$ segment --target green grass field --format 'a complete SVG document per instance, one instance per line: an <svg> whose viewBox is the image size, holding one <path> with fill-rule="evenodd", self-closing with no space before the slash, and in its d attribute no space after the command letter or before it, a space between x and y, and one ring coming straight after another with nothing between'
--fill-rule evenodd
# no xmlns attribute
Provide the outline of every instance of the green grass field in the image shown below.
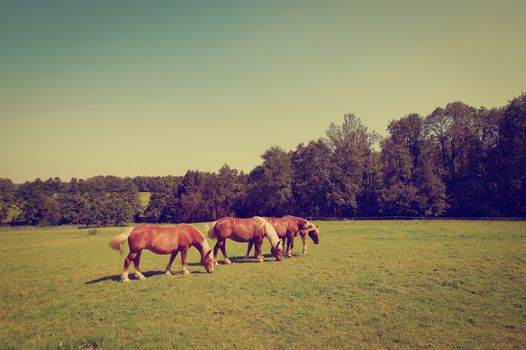
<svg viewBox="0 0 526 350"><path fill-rule="evenodd" d="M149 203L152 193L150 192L139 192L139 199L141 207L144 211L146 209Z"/></svg>
<svg viewBox="0 0 526 350"><path fill-rule="evenodd" d="M179 348L289 349L342 348L461 348L526 349L526 222L380 221L337 222L320 222L320 245L309 244L309 253L279 262L268 256L269 242L264 245L265 263L237 263L217 266L214 274L206 274L204 268L198 264L198 254L193 248L190 257L192 276L162 276L168 257L144 252L141 265L147 279L124 285L118 282L123 259L106 245L110 237L120 232L119 228L97 229L95 234L89 229L78 229L74 227L1 229L0 259L2 268L2 284L0 295L0 349L50 348L160 349ZM228 241L227 249L231 257L243 256L246 246ZM171 270L180 270L179 256ZM298 239L296 249L301 252L301 243Z"/></svg>

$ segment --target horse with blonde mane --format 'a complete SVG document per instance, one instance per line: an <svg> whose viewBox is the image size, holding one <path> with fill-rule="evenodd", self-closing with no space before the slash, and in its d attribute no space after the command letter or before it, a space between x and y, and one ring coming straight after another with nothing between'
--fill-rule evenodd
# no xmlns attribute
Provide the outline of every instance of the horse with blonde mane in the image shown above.
<svg viewBox="0 0 526 350"><path fill-rule="evenodd" d="M316 245L319 243L318 231L318 227L303 218L288 215L281 218L269 217L264 217L274 228L281 240L286 241L285 253L292 258L294 245L294 237L300 234L303 244L303 253L306 253L307 249L307 244L306 235L308 234ZM253 243L249 242L245 258L248 259Z"/></svg>
<svg viewBox="0 0 526 350"><path fill-rule="evenodd" d="M243 218L225 217L218 220L213 223L208 232L208 237L218 239L214 247L214 260L217 265L217 253L220 248L223 255L225 264L230 264L231 262L226 252L226 239L229 238L237 242L250 242L255 245L256 254L259 262L264 262L263 255L261 251L261 247L264 236L268 239L271 245L271 250L273 255L278 261L282 260L283 255L282 242L279 238L273 226L268 221L261 217Z"/></svg>
<svg viewBox="0 0 526 350"><path fill-rule="evenodd" d="M163 227L148 225L144 225L128 228L122 233L112 238L109 243L110 247L123 253L123 244L127 239L130 250L124 262L124 268L121 278L121 282L130 282L128 275L128 268L133 260L135 268L135 274L136 278L141 280L145 278L140 269L140 259L143 248L149 250L157 254L171 254L171 256L165 270L165 275L171 275L170 268L179 251L181 252L182 270L183 274L189 274L186 263L188 251L190 247L194 247L201 253L201 263L209 273L213 273L214 265L211 255L211 250L203 234L193 226L188 224L179 224L175 226L167 226Z"/></svg>

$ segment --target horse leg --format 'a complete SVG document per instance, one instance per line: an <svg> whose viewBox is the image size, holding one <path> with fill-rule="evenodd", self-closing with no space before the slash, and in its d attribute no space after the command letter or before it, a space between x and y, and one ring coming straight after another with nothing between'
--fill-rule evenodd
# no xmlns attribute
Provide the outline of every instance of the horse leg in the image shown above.
<svg viewBox="0 0 526 350"><path fill-rule="evenodd" d="M250 242L249 240L247 251L246 250L245 260L248 260L249 259L249 255L254 243L252 240Z"/></svg>
<svg viewBox="0 0 526 350"><path fill-rule="evenodd" d="M294 240L294 235L289 235L291 236L288 236L288 249L287 255L288 257L292 257L293 256Z"/></svg>
<svg viewBox="0 0 526 350"><path fill-rule="evenodd" d="M134 259L138 253L130 251L128 255L124 261L124 267L123 272L121 276L121 282L125 282L126 283L130 282L129 278L128 277L128 270L131 263Z"/></svg>
<svg viewBox="0 0 526 350"><path fill-rule="evenodd" d="M221 245L221 241L218 239L214 247L214 253L213 260L215 265L218 265L217 256L219 248Z"/></svg>
<svg viewBox="0 0 526 350"><path fill-rule="evenodd" d="M165 272L166 275L171 275L171 271L170 270L173 263L178 253L178 251L177 251L173 253L172 253L170 257L169 261L166 267Z"/></svg>
<svg viewBox="0 0 526 350"><path fill-rule="evenodd" d="M220 247L222 253L224 258L224 263L227 264L231 264L231 262L226 252L226 241L227 240L223 241L221 246Z"/></svg>
<svg viewBox="0 0 526 350"><path fill-rule="evenodd" d="M257 261L260 263L264 261L263 255L262 252L262 244L263 240L262 237L257 239L256 238L255 246L257 258Z"/></svg>
<svg viewBox="0 0 526 350"><path fill-rule="evenodd" d="M139 251L133 261L136 273L135 271L135 274L136 278L140 280L144 280L145 278L140 269L140 260L142 251L143 250Z"/></svg>
<svg viewBox="0 0 526 350"><path fill-rule="evenodd" d="M282 239L282 243L283 251L284 255L286 255L288 251L288 235L287 235Z"/></svg>
<svg viewBox="0 0 526 350"><path fill-rule="evenodd" d="M187 255L189 248L190 247L186 247L181 250L181 255L182 271L183 275L187 275L191 273L190 272L187 268Z"/></svg>
<svg viewBox="0 0 526 350"><path fill-rule="evenodd" d="M302 234L301 237L303 245L303 249L302 252L304 255L307 251L307 238L305 234Z"/></svg>

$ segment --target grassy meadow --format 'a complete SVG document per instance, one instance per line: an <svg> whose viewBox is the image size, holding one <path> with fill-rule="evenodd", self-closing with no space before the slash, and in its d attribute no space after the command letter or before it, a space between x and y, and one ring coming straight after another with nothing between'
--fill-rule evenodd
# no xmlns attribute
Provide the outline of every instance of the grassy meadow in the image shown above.
<svg viewBox="0 0 526 350"><path fill-rule="evenodd" d="M220 348L248 349L281 348L287 349L346 348L461 348L526 349L526 222L388 221L320 222L320 244L316 247L310 240L308 253L278 262L269 256L268 241L264 246L266 261L261 264L254 262L219 265L213 274L206 274L193 248L189 257L191 275L161 275L169 256L161 256L145 251L142 256L142 269L147 279L143 281L132 279L130 284L118 283L124 258L106 246L110 237L120 232L121 228L80 229L73 227L0 229L2 278L0 293L0 349L74 349L93 348L116 349ZM243 255L247 245L227 241L227 249L232 259ZM179 255L171 271L181 270ZM296 252L301 252L301 240L296 240Z"/></svg>
<svg viewBox="0 0 526 350"><path fill-rule="evenodd" d="M152 194L151 192L139 192L138 195L139 195L139 199L140 205L143 210L147 208L148 204L149 204L150 198Z"/></svg>

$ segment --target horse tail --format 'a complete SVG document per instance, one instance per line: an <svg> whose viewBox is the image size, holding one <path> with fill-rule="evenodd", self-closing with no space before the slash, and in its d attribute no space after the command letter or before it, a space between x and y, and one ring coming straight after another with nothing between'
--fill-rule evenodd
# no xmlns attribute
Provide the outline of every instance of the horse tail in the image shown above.
<svg viewBox="0 0 526 350"><path fill-rule="evenodd" d="M120 251L121 255L124 255L124 251L123 244L128 238L132 231L133 231L134 227L130 227L125 229L122 233L111 238L110 242L109 240L109 245L112 249Z"/></svg>
<svg viewBox="0 0 526 350"><path fill-rule="evenodd" d="M205 226L208 232L208 236L210 239L214 239L217 238L215 234L215 226L217 222L218 221L214 221L209 228L208 225L205 224Z"/></svg>

